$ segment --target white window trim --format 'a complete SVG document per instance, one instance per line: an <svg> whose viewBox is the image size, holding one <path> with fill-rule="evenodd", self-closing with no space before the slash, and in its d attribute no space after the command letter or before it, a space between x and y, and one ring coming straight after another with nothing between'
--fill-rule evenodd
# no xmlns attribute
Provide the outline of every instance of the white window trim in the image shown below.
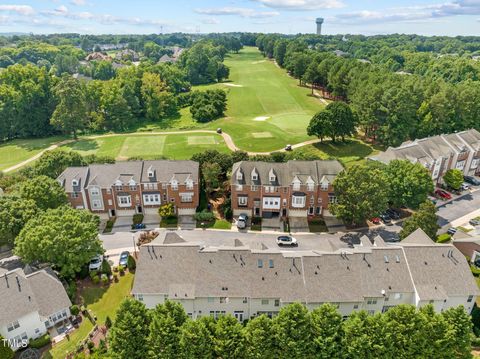
<svg viewBox="0 0 480 359"><path fill-rule="evenodd" d="M131 201L131 196L129 195L119 195L118 197L117 195L117 200L118 206L122 208L131 207L132 202Z"/></svg>

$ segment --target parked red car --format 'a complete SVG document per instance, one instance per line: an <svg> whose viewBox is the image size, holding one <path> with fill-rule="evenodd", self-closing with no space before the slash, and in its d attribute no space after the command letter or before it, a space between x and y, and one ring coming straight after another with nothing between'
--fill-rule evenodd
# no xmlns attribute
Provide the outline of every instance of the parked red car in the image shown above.
<svg viewBox="0 0 480 359"><path fill-rule="evenodd" d="M370 218L370 222L373 224L377 225L381 223L381 221L379 217L375 217L371 219Z"/></svg>
<svg viewBox="0 0 480 359"><path fill-rule="evenodd" d="M436 195L441 198L445 200L449 200L452 199L452 195L449 193L441 189L437 189L435 192Z"/></svg>

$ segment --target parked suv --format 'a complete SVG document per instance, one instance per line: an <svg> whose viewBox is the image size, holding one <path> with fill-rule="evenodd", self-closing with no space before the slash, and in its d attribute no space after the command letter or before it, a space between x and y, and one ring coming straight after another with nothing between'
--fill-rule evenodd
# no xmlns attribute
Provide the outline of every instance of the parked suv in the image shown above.
<svg viewBox="0 0 480 359"><path fill-rule="evenodd" d="M89 271L97 271L101 268L103 260L103 256L102 255L98 255L91 260L89 264Z"/></svg>
<svg viewBox="0 0 480 359"><path fill-rule="evenodd" d="M465 182L475 186L480 186L480 180L476 178L473 176L464 176L464 180Z"/></svg>
<svg viewBox="0 0 480 359"><path fill-rule="evenodd" d="M277 239L277 245L280 246L298 246L298 242L297 241L294 237L288 236L279 236Z"/></svg>
<svg viewBox="0 0 480 359"><path fill-rule="evenodd" d="M248 216L245 214L240 214L237 221L237 228L240 229L245 229L247 226Z"/></svg>

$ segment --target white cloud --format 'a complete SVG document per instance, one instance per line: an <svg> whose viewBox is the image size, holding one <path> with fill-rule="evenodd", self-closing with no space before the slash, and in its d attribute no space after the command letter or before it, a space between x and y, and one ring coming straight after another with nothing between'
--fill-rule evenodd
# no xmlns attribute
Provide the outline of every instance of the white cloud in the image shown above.
<svg viewBox="0 0 480 359"><path fill-rule="evenodd" d="M77 6L82 6L86 5L86 0L71 0L70 3Z"/></svg>
<svg viewBox="0 0 480 359"><path fill-rule="evenodd" d="M239 16L247 18L264 18L277 16L280 14L275 11L257 11L253 9L248 8L230 7L226 7L222 8L197 9L193 10L199 14L205 15L228 16Z"/></svg>
<svg viewBox="0 0 480 359"><path fill-rule="evenodd" d="M371 11L367 10L355 12L339 14L333 17L331 21L335 23L347 24L370 23L403 22L426 22L436 19L454 16L469 15L480 15L480 0L456 0L456 1L434 4L418 5L406 7L386 9L382 11Z"/></svg>
<svg viewBox="0 0 480 359"><path fill-rule="evenodd" d="M201 20L201 22L204 24L211 24L213 25L220 24L220 21L218 19L214 18L206 18Z"/></svg>
<svg viewBox="0 0 480 359"><path fill-rule="evenodd" d="M0 11L11 12L16 13L22 15L31 15L35 13L34 9L31 6L27 5L0 5Z"/></svg>
<svg viewBox="0 0 480 359"><path fill-rule="evenodd" d="M346 5L340 0L252 0L260 3L268 7L287 10L298 11L316 10L323 9L327 9L340 8Z"/></svg>

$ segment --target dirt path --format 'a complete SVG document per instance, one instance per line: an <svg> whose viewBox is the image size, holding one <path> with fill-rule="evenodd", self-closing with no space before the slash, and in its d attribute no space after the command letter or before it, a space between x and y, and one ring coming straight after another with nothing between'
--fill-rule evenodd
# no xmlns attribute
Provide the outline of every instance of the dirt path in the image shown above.
<svg viewBox="0 0 480 359"><path fill-rule="evenodd" d="M213 130L186 130L184 131L163 131L159 132L155 131L149 132L129 133L119 134L112 134L89 136L84 137L81 139L95 139L118 136L144 136L159 135L199 133L216 134L218 133ZM56 143L52 145L26 160L4 170L3 169L4 174L21 168L41 157L46 151L50 151L69 143L75 142L77 140L69 139ZM242 149L238 148L229 134L222 132L221 135L227 147L232 151L241 151ZM296 149L305 146L318 143L319 139L313 139L292 145L292 149ZM287 151L283 148L277 150L265 152L247 152L249 156L260 155L268 155L274 152L285 152Z"/></svg>

